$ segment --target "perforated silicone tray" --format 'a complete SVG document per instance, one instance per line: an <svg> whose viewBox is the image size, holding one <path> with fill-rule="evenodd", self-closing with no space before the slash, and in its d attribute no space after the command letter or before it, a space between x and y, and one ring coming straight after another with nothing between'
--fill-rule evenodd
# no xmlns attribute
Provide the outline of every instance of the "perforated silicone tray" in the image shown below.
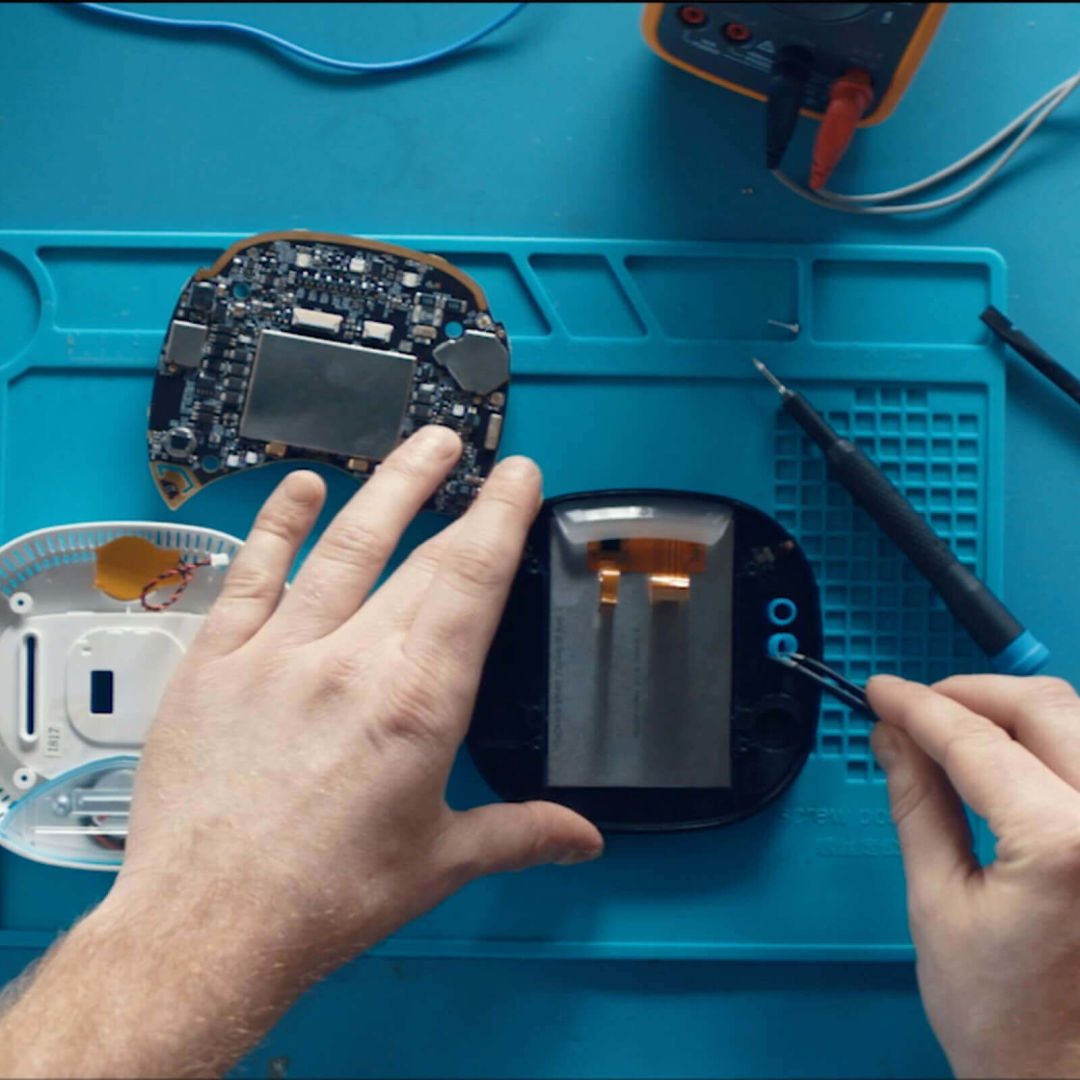
<svg viewBox="0 0 1080 1080"><path fill-rule="evenodd" d="M1001 585L1004 375L977 313L1004 300L1004 264L993 251L966 249L385 237L444 255L476 277L511 336L514 391L502 451L530 453L544 466L547 494L621 486L693 488L730 495L774 513L799 536L815 563L823 593L827 657L856 678L883 669L926 679L982 663L939 602L842 490L826 480L818 453L777 409L776 395L749 366L752 354L760 357L865 445L957 550L994 588ZM767 811L737 826L699 834L612 838L602 861L568 872L557 867L476 883L380 947L398 954L886 959L910 957L898 853L865 724L826 704L816 752L790 791ZM161 517L145 461L145 409L163 329L183 280L237 237L231 234L0 233L0 300L9 314L0 342L0 528L3 538L66 520ZM0 944L42 944L101 893L102 880L2 856L0 860ZM281 473L277 465L214 485L179 511L175 518L243 535L259 502ZM491 797L464 758L451 778L450 801L465 806ZM331 500L337 505L354 489L347 477L331 476Z"/></svg>

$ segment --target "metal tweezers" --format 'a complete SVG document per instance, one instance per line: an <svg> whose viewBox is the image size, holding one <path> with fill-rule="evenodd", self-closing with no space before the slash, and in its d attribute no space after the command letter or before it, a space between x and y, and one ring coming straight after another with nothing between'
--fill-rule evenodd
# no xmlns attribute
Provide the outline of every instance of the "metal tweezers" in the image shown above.
<svg viewBox="0 0 1080 1080"><path fill-rule="evenodd" d="M823 662L797 652L775 654L772 658L778 662L797 670L805 676L819 684L825 691L850 708L876 721L877 717L869 706L864 689L840 675Z"/></svg>

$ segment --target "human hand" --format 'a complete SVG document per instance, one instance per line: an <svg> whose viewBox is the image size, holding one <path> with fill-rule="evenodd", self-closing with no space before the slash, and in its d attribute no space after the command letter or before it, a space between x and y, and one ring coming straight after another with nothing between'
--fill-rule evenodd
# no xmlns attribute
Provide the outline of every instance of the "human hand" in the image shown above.
<svg viewBox="0 0 1080 1080"><path fill-rule="evenodd" d="M1066 1077L1080 1073L1080 697L1059 679L981 675L952 677L931 687L878 675L867 685L867 697L880 719L871 736L875 754L885 771L906 872L910 928L917 955L917 975L928 1018L957 1076ZM978 866L961 799L986 820L997 840L994 862Z"/></svg>
<svg viewBox="0 0 1080 1080"><path fill-rule="evenodd" d="M551 803L499 804L454 813L443 799L448 774L469 722L480 672L541 497L539 471L527 458L511 458L496 466L469 512L418 548L379 590L371 592L402 532L461 455L460 439L445 427L421 430L392 454L327 528L282 596L286 576L324 501L324 485L313 472L292 472L265 503L202 631L167 689L138 770L127 849L115 891L208 892L241 915L243 934L256 925L275 951L324 970L382 938L477 876L544 863L581 861L599 855L603 842L596 828L569 809Z"/></svg>
<svg viewBox="0 0 1080 1080"><path fill-rule="evenodd" d="M459 458L462 444L447 428L428 427L397 448L327 528L283 596L285 578L324 501L324 485L313 472L292 472L265 503L207 621L167 688L137 771L125 861L108 897L61 940L0 1011L0 1072L22 1076L219 1076L253 1045L311 982L480 875L544 863L581 861L599 855L603 841L594 826L568 808L549 803L497 804L454 813L443 798L448 772L468 725L480 672L541 497L539 471L527 458L508 459L494 469L470 511L416 550L376 592L371 592L403 531Z"/></svg>

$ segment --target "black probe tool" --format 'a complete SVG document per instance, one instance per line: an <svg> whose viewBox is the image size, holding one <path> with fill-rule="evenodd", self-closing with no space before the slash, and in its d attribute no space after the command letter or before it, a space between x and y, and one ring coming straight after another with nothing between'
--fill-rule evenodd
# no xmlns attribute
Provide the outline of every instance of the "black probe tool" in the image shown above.
<svg viewBox="0 0 1080 1080"><path fill-rule="evenodd" d="M1047 648L1025 629L984 584L964 566L903 495L853 442L840 436L802 395L784 386L756 357L752 362L780 394L784 408L823 451L833 476L841 483L938 592L953 615L964 626L998 672L1028 676L1041 668L1050 656Z"/></svg>
<svg viewBox="0 0 1080 1080"><path fill-rule="evenodd" d="M772 659L779 663L797 670L819 686L838 701L873 721L877 721L877 716L870 707L864 689L839 674L823 662L798 652L778 652Z"/></svg>
<svg viewBox="0 0 1080 1080"><path fill-rule="evenodd" d="M979 316L995 335L1008 344L1025 360L1071 398L1080 406L1080 380L1025 334L1014 328L1012 322L1002 313L991 305Z"/></svg>

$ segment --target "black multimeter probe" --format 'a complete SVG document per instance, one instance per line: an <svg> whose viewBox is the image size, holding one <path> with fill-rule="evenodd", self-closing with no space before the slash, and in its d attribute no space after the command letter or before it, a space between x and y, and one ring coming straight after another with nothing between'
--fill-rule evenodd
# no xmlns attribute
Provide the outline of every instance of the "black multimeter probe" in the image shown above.
<svg viewBox="0 0 1080 1080"><path fill-rule="evenodd" d="M992 330L995 335L1008 344L1024 359L1072 399L1076 404L1080 405L1080 379L1055 360L1029 337L1015 328L1010 320L993 306L988 306L979 318Z"/></svg>
<svg viewBox="0 0 1080 1080"><path fill-rule="evenodd" d="M953 615L964 626L998 672L1027 676L1039 670L1049 658L1049 650L1021 625L989 589L957 559L948 546L880 470L853 442L840 436L802 395L784 386L756 357L752 362L779 392L784 408L823 451L832 473L938 592Z"/></svg>

